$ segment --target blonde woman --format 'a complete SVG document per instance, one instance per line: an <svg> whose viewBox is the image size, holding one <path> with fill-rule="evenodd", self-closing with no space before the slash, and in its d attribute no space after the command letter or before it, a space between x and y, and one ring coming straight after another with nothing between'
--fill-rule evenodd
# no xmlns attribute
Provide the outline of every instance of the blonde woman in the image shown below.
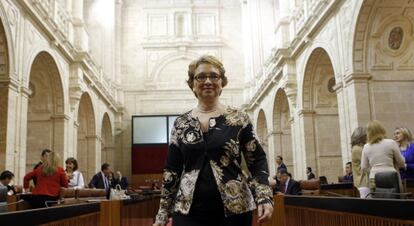
<svg viewBox="0 0 414 226"><path fill-rule="evenodd" d="M32 196L30 200L28 200L31 204L33 208L38 208L47 207L46 202L50 201L54 201L58 200L60 193L60 187L68 187L68 179L64 170L60 165L61 162L60 157L56 152L52 151L48 155L46 159L41 166L24 176L24 187L26 191L29 187L29 181L35 178L38 180L36 186L32 192Z"/></svg>
<svg viewBox="0 0 414 226"><path fill-rule="evenodd" d="M369 184L371 191L375 191L375 174L381 172L393 171L396 172L396 169L403 168L405 167L405 162L403 157L400 152L398 145L394 140L389 139L385 139L386 132L382 124L378 121L375 120L368 123L367 134L368 143L364 146L362 154L361 169L365 171L370 171L369 176Z"/></svg>
<svg viewBox="0 0 414 226"><path fill-rule="evenodd" d="M412 143L412 136L411 132L408 128L404 127L399 127L394 130L394 139L399 145L400 151L405 160L406 164L406 169L400 171L402 180L403 179L414 179L414 143Z"/></svg>
<svg viewBox="0 0 414 226"><path fill-rule="evenodd" d="M362 170L361 167L361 160L363 147L365 144L367 140L367 129L364 127L357 127L353 132L351 136L352 156L352 166L353 182L355 187L359 190L360 196L361 198L365 198L369 193L370 191L368 185L368 177L367 173Z"/></svg>

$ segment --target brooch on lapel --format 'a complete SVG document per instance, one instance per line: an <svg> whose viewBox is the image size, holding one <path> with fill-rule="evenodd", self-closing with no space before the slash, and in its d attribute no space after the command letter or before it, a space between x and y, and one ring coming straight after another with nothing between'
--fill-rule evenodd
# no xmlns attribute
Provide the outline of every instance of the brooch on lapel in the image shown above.
<svg viewBox="0 0 414 226"><path fill-rule="evenodd" d="M194 142L197 138L196 134L193 132L189 132L188 134L187 132L186 138L189 143L190 143Z"/></svg>

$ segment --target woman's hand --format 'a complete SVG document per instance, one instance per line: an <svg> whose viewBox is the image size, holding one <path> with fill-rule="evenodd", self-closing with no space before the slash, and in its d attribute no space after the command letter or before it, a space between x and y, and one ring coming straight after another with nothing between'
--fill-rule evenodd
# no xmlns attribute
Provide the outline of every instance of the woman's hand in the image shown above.
<svg viewBox="0 0 414 226"><path fill-rule="evenodd" d="M258 207L258 223L262 223L267 221L271 219L273 211L273 207L270 203L267 203L263 204L259 204Z"/></svg>
<svg viewBox="0 0 414 226"><path fill-rule="evenodd" d="M156 223L154 223L153 226L163 226L163 225Z"/></svg>

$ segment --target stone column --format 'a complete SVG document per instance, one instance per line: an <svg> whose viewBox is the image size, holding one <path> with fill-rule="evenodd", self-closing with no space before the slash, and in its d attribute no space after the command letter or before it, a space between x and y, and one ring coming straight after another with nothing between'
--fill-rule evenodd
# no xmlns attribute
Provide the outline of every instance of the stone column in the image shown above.
<svg viewBox="0 0 414 226"><path fill-rule="evenodd" d="M69 116L65 114L61 114L63 115L55 115L51 117L53 125L53 133L52 150L53 150L59 153L63 161L68 157L72 157L74 156L70 156L67 150L67 134L68 128Z"/></svg>
<svg viewBox="0 0 414 226"><path fill-rule="evenodd" d="M95 135L88 135L90 136L86 136L87 148L87 154L88 164L86 168L87 170L87 180L89 181L96 172L100 171L101 161L101 139L99 136Z"/></svg>
<svg viewBox="0 0 414 226"><path fill-rule="evenodd" d="M345 76L344 80L345 84L344 89L346 96L348 100L348 110L350 119L349 121L351 130L359 126L365 126L372 118L372 113L369 102L370 102L369 85L368 87L369 80L373 77L367 73L353 73Z"/></svg>
<svg viewBox="0 0 414 226"><path fill-rule="evenodd" d="M0 128L2 130L0 140L1 147L0 154L0 170L8 169L12 171L18 173L19 171L18 166L18 158L15 157L16 153L20 151L16 137L20 134L16 133L18 121L19 114L18 107L18 100L19 96L18 89L18 85L16 81L9 79L11 80L1 81L0 84L0 95L2 95L0 98L0 103L4 103L0 110L0 116L3 124L4 122L4 127Z"/></svg>
<svg viewBox="0 0 414 226"><path fill-rule="evenodd" d="M315 169L317 174L318 168L317 153L315 140L314 125L313 121L315 112L312 110L299 110L298 114L300 122L300 130L294 134L299 135L301 140L301 144L297 153L303 153L306 160L304 161L305 167L309 166Z"/></svg>
<svg viewBox="0 0 414 226"><path fill-rule="evenodd" d="M280 137L280 132L276 131L270 131L268 137L269 147L269 151L267 157L269 165L269 170L270 176L274 176L276 173L276 167L275 156L279 155L280 153L281 148L278 144L278 140Z"/></svg>
<svg viewBox="0 0 414 226"><path fill-rule="evenodd" d="M24 175L26 174L26 155L27 133L27 123L28 101L29 97L31 94L31 90L24 88L19 89L17 83L10 82L8 91L7 128L6 132L7 136L6 143L6 164L5 168L10 170L14 173L15 177L15 183L22 184Z"/></svg>
<svg viewBox="0 0 414 226"><path fill-rule="evenodd" d="M301 142L302 137L303 139L303 135L301 134L300 125L300 119L299 115L294 115L294 117L290 120L291 126L292 149L293 159L293 172L296 180L305 179L306 179L305 173L306 171L306 153L302 147Z"/></svg>
<svg viewBox="0 0 414 226"><path fill-rule="evenodd" d="M349 108L348 109L349 104L344 93L344 89L343 88L342 83L339 83L335 85L334 90L335 90L337 95L338 109L338 113L340 136L341 153L343 166L346 162L351 161L350 142L350 138L352 131L350 131L349 116L348 114Z"/></svg>
<svg viewBox="0 0 414 226"><path fill-rule="evenodd" d="M88 37L84 20L84 10L83 5L84 7L84 1L82 0L73 0L72 3L72 8L71 12L72 16L73 32L73 40L75 48L79 50L80 51L86 52L89 50L88 41Z"/></svg>

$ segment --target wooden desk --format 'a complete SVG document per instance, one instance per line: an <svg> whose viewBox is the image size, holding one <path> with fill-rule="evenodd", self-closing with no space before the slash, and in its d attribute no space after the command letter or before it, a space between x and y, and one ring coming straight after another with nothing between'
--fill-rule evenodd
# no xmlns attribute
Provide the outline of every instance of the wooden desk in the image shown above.
<svg viewBox="0 0 414 226"><path fill-rule="evenodd" d="M144 197L140 200L114 200L110 201L102 202L101 209L101 218L102 226L142 226L152 225L155 216L158 210L159 206L159 197L155 197L147 196L149 197Z"/></svg>
<svg viewBox="0 0 414 226"><path fill-rule="evenodd" d="M0 213L0 222L5 225L50 225L53 221L53 225L65 225L62 223L70 223L69 225L73 226L82 225L91 225L89 226L99 225L100 203L86 203L88 204L83 204L67 206L60 206L45 208L24 210L20 211L16 211L5 213Z"/></svg>
<svg viewBox="0 0 414 226"><path fill-rule="evenodd" d="M98 202L68 205L58 205L53 207L36 209L31 209L4 213L0 213L0 221L2 225L25 225L60 226L79 226L83 225L92 226L126 226L130 225L139 226L145 226L152 225L153 219L158 209L159 203L159 198L155 196L143 196L136 200L107 200Z"/></svg>
<svg viewBox="0 0 414 226"><path fill-rule="evenodd" d="M287 196L279 195L274 197L275 203L275 208L271 221L260 226L332 226L337 225L352 226L356 225L361 226L370 226L387 225L400 226L414 225L414 215L411 213L414 208L414 200L369 199L352 198L322 197L315 196L311 197L295 196ZM254 214L254 225L258 226L256 214Z"/></svg>
<svg viewBox="0 0 414 226"><path fill-rule="evenodd" d="M357 189L353 186L353 183L337 183L335 184L322 184L320 188L320 191L321 195L328 196L338 196L355 197L359 197L359 193Z"/></svg>

